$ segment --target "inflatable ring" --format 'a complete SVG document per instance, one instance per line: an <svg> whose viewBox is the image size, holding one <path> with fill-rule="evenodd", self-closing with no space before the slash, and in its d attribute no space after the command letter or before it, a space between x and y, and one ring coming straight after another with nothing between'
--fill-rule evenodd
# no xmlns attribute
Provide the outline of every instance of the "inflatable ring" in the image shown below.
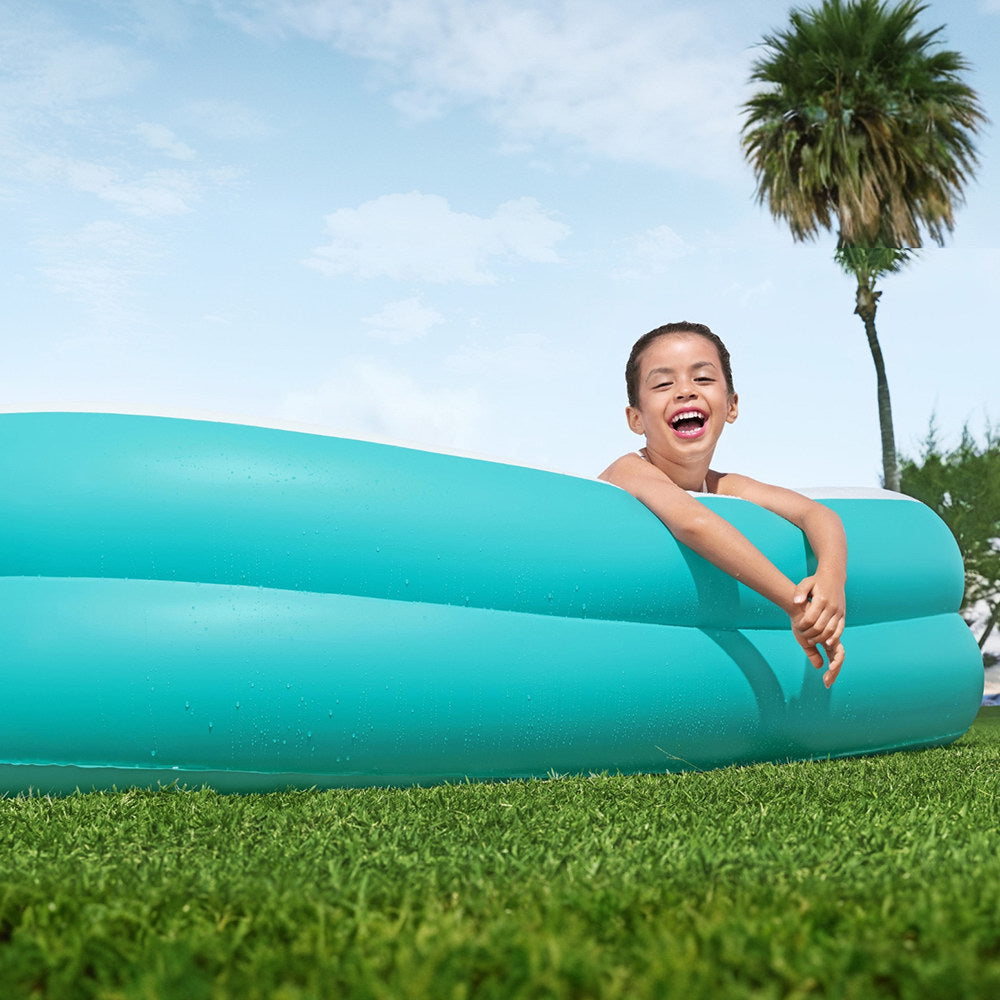
<svg viewBox="0 0 1000 1000"><path fill-rule="evenodd" d="M509 465L333 437L224 423L96 413L19 413L0 415L0 641L4 714L0 737L0 792L44 792L181 783L228 791L434 783L598 772L655 773L766 761L819 759L946 744L969 728L980 702L984 675L976 642L958 614L964 576L957 546L940 518L917 501L882 491L822 498L843 518L849 541L847 664L829 691L797 645L781 611L676 542L659 520L630 495L606 483ZM702 495L699 500L733 523L793 580L807 576L815 562L799 529L742 499Z"/></svg>

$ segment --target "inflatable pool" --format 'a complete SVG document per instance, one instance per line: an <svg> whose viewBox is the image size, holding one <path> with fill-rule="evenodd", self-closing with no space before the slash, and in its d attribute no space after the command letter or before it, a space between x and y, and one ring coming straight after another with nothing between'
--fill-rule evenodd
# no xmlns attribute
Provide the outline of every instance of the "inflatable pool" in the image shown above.
<svg viewBox="0 0 1000 1000"><path fill-rule="evenodd" d="M0 791L61 793L83 789L180 783L235 792L284 788L422 784L598 772L662 772L756 762L816 759L946 744L968 729L980 703L984 675L976 643L957 612L963 584L960 555L944 523L918 502L886 492L823 499L843 517L849 541L847 664L830 691L791 637L784 614L680 545L641 503L609 484L549 472L353 440L224 423L110 414L23 413L0 415L0 660L3 680ZM732 498L705 496L700 500L736 525L794 580L807 575L812 557L800 531L765 510Z"/></svg>

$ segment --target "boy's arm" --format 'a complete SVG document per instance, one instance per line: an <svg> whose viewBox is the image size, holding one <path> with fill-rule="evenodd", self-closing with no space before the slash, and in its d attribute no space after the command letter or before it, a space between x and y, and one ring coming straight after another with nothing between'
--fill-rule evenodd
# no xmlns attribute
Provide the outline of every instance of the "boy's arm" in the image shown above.
<svg viewBox="0 0 1000 1000"><path fill-rule="evenodd" d="M824 665L815 641L809 640L805 632L794 627L802 608L795 601L797 589L794 583L784 574L738 530L679 487L663 473L637 455L626 455L614 462L599 478L622 488L637 498L661 520L678 540L733 577L782 608L793 621L793 633L817 669ZM843 649L837 644L828 648L830 668L824 678L828 686L835 678L843 658Z"/></svg>
<svg viewBox="0 0 1000 1000"><path fill-rule="evenodd" d="M809 641L823 644L829 650L839 640L844 628L846 608L845 592L847 552L845 532L839 516L827 507L791 490L758 482L744 476L726 474L719 476L717 489L720 494L736 496L749 500L787 519L803 531L817 559L817 572L799 582L792 599L798 611L793 620Z"/></svg>

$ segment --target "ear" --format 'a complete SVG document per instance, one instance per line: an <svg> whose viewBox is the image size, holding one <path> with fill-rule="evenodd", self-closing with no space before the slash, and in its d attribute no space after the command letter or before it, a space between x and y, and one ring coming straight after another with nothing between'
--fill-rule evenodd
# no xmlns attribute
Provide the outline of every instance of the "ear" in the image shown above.
<svg viewBox="0 0 1000 1000"><path fill-rule="evenodd" d="M738 413L738 394L734 393L730 396L726 419L726 423L732 423L737 419Z"/></svg>
<svg viewBox="0 0 1000 1000"><path fill-rule="evenodd" d="M633 432L639 435L644 435L645 433L639 409L630 405L626 407L625 412L627 421L630 428Z"/></svg>

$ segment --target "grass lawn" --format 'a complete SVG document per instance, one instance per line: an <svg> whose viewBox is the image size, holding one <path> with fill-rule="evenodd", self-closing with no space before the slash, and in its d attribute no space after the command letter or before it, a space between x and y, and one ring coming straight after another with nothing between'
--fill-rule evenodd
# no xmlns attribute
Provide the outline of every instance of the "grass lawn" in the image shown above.
<svg viewBox="0 0 1000 1000"><path fill-rule="evenodd" d="M1000 998L1000 709L984 709L969 734L952 747L861 759L779 766L768 765L672 776L600 777L421 789L308 792L230 798L203 791L130 792L0 800L0 997L103 998L433 998L779 998Z"/></svg>

